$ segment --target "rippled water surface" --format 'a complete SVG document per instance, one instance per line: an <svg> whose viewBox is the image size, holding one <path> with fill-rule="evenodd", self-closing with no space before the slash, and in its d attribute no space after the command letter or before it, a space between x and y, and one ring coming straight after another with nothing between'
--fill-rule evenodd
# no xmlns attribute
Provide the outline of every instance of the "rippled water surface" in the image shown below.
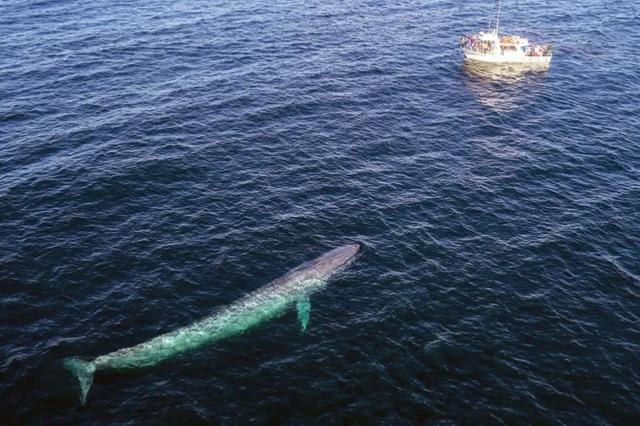
<svg viewBox="0 0 640 426"><path fill-rule="evenodd" d="M632 424L640 419L640 43L640 6L634 1L503 1L503 28L556 45L549 72L525 72L509 68L487 73L464 65L456 43L461 34L486 28L495 6L492 1L169 1L6 1L0 3L0 408L5 422L17 423L334 423L367 424L378 422ZM301 335L294 311L230 340L185 354L145 371L98 373L85 406L78 402L78 385L60 361L69 356L92 358L191 323L337 245L357 241L365 246L356 263L313 299L309 329Z"/></svg>

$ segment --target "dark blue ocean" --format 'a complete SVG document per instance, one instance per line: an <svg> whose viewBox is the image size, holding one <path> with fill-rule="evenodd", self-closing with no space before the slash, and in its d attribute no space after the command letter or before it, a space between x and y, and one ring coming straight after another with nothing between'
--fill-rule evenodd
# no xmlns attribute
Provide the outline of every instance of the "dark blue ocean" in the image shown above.
<svg viewBox="0 0 640 426"><path fill-rule="evenodd" d="M488 73L465 65L457 45L460 35L486 29L496 9L493 0L395 1L128 1L4 0L0 8L0 423L21 424L640 424L640 4L633 0L505 0L502 5L502 29L555 45L549 71L496 70ZM85 406L80 405L78 384L61 363L69 355L90 359L190 324L338 245L359 241L364 247L356 262L313 298L309 330L301 334L294 310L232 339L178 356L155 367L127 372L98 372Z"/></svg>

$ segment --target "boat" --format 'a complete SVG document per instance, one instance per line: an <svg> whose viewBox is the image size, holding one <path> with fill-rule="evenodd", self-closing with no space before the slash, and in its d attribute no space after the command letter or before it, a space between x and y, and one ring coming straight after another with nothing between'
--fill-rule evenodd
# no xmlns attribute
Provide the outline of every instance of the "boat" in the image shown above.
<svg viewBox="0 0 640 426"><path fill-rule="evenodd" d="M542 66L549 66L552 56L553 46L550 44L530 44L527 38L516 35L501 35L499 32L501 0L499 0L497 10L496 24L494 28L486 32L481 32L470 35L463 35L459 43L466 61L472 61L495 64L534 64Z"/></svg>

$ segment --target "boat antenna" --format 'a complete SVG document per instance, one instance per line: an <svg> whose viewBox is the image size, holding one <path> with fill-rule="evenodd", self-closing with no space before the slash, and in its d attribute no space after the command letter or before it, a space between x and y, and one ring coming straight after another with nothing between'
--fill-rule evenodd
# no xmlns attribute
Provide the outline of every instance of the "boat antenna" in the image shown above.
<svg viewBox="0 0 640 426"><path fill-rule="evenodd" d="M499 31L500 14L501 0L498 0L497 18L496 21L496 28L495 30L497 36Z"/></svg>

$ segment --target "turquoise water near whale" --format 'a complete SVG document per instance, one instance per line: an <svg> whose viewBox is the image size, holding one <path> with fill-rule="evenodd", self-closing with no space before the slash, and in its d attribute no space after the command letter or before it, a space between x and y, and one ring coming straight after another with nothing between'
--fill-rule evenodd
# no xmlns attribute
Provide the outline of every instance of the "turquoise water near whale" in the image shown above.
<svg viewBox="0 0 640 426"><path fill-rule="evenodd" d="M634 1L503 1L502 28L555 45L553 62L547 73L502 69L490 74L464 65L456 44L460 36L486 27L495 10L493 1L287 1L6 1L0 4L0 402L4 424L196 423L246 424L499 423L636 424L640 416L640 100L640 6ZM364 245L357 262L312 299L308 330L301 334L294 311L234 338L138 372L98 372L85 407L78 403L78 384L61 363L68 356L93 358L190 324L329 249L354 240Z"/></svg>

